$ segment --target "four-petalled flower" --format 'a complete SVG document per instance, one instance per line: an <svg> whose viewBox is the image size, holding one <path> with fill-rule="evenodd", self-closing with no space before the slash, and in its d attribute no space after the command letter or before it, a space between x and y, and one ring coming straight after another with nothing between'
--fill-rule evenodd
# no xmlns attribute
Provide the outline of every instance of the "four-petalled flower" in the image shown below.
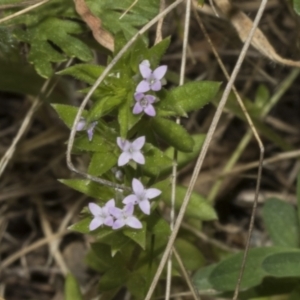
<svg viewBox="0 0 300 300"><path fill-rule="evenodd" d="M134 106L133 110L133 114L138 114L142 112L143 111L148 115L152 117L156 115L156 112L152 104L155 102L156 97L152 95L146 95L142 93L135 93L134 96L136 103Z"/></svg>
<svg viewBox="0 0 300 300"><path fill-rule="evenodd" d="M147 60L143 60L139 65L139 69L143 79L138 85L136 88L136 92L138 93L142 93L146 92L150 90L154 91L158 91L161 90L162 85L161 81L166 73L167 69L167 66L165 65L157 67L154 71L151 70L149 61Z"/></svg>
<svg viewBox="0 0 300 300"><path fill-rule="evenodd" d="M143 185L139 180L134 178L132 181L132 187L134 194L128 195L128 196L124 198L123 203L127 205L130 204L138 204L143 213L149 215L150 213L150 204L149 200L158 196L161 194L161 191L155 188L153 188L145 189Z"/></svg>
<svg viewBox="0 0 300 300"><path fill-rule="evenodd" d="M141 223L133 214L134 209L134 205L130 203L130 204L124 206L124 208L122 209L115 207L111 209L110 210L111 215L115 217L115 220L113 224L112 229L118 229L126 225L133 228L138 229L142 228L142 224Z"/></svg>
<svg viewBox="0 0 300 300"><path fill-rule="evenodd" d="M135 161L135 162L139 164L143 164L145 163L145 159L143 155L140 150L144 146L145 142L145 138L146 137L142 136L131 142L127 140L122 140L119 136L117 139L117 143L120 148L122 151L121 155L119 157L118 162L118 166L122 166L128 163L131 159Z"/></svg>
<svg viewBox="0 0 300 300"><path fill-rule="evenodd" d="M76 131L81 131L86 130L87 132L89 141L91 141L93 137L95 127L98 123L98 121L91 122L87 127L87 121L83 118L81 118L77 124L76 129Z"/></svg>
<svg viewBox="0 0 300 300"><path fill-rule="evenodd" d="M90 231L94 230L102 225L110 226L111 227L112 226L114 222L113 218L110 213L110 210L115 207L115 201L116 200L112 199L106 203L104 207L101 208L100 206L94 203L89 203L88 206L90 211L94 217L89 226Z"/></svg>

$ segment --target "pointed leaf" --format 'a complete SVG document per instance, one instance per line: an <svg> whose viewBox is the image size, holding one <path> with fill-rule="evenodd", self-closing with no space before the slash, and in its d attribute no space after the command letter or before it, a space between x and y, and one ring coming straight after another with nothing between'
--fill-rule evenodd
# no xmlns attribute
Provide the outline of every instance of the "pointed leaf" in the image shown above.
<svg viewBox="0 0 300 300"><path fill-rule="evenodd" d="M276 198L268 199L263 208L263 218L268 232L275 247L276 246L289 247L293 248L299 247L299 237L300 239L299 223L296 211L292 205L285 202Z"/></svg>
<svg viewBox="0 0 300 300"><path fill-rule="evenodd" d="M283 253L279 253L272 255L269 256L263 261L262 266L263 270L269 274L271 276L283 278L284 277L299 277L300 279L300 251L296 249L293 251L287 251Z"/></svg>
<svg viewBox="0 0 300 300"><path fill-rule="evenodd" d="M141 246L142 249L145 250L146 244L146 223L144 222L142 222L143 227L140 229L127 228L123 230L123 234L128 237L136 243Z"/></svg>
<svg viewBox="0 0 300 300"><path fill-rule="evenodd" d="M278 253L284 252L287 250L285 248L275 247L262 247L258 248L250 249L248 255L246 264L241 283L241 290L250 288L255 286L261 283L264 278L268 275L262 266L263 261L269 256ZM216 290L221 291L233 291L235 288L239 274L243 257L243 253L239 253L229 257L218 264L216 266L212 271L209 277L209 281Z"/></svg>
<svg viewBox="0 0 300 300"><path fill-rule="evenodd" d="M77 64L75 65L70 67L63 70L59 72L57 72L57 74L62 75L69 75L75 78L87 83L91 85L93 85L98 78L102 73L104 69L104 67L99 65L85 64Z"/></svg>
<svg viewBox="0 0 300 300"><path fill-rule="evenodd" d="M89 180L81 179L60 179L59 181L64 184L78 191L91 197L93 197L102 200L103 200L105 204L109 198L110 199L114 197L114 194L113 189L105 186L103 186L95 182Z"/></svg>
<svg viewBox="0 0 300 300"><path fill-rule="evenodd" d="M88 173L94 176L100 176L108 171L114 166L116 165L118 159L116 155L114 153L110 152L97 152L93 153L91 161L89 165Z"/></svg>
<svg viewBox="0 0 300 300"><path fill-rule="evenodd" d="M68 273L65 284L65 289L64 293L65 297L66 300L83 300L82 294L81 293L79 284L74 276Z"/></svg>
<svg viewBox="0 0 300 300"><path fill-rule="evenodd" d="M175 88L170 91L172 98L167 98L171 101L175 101L172 103L180 106L185 113L189 112L194 111L201 108L212 100L216 95L220 87L220 82L200 81L202 82L190 82L176 88Z"/></svg>
<svg viewBox="0 0 300 300"><path fill-rule="evenodd" d="M214 220L217 219L217 215L214 209L208 201L203 197L197 193L193 192L189 201L186 211L185 215L190 218L195 218L204 221ZM162 191L162 195L161 196L162 200L170 206L171 204L171 185L169 180L165 180L155 184L154 186ZM180 186L176 186L176 191L175 208L178 212L181 206L187 190L187 188Z"/></svg>
<svg viewBox="0 0 300 300"><path fill-rule="evenodd" d="M156 133L160 136L160 138L178 150L184 152L192 152L193 150L194 145L194 141L184 128L172 121L166 119L160 118L157 117L152 120L151 124Z"/></svg>

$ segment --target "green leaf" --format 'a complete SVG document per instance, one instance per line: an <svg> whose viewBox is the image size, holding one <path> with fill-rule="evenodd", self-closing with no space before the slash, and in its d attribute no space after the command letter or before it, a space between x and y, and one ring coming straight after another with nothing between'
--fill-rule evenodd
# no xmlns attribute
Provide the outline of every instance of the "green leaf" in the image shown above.
<svg viewBox="0 0 300 300"><path fill-rule="evenodd" d="M134 115L132 112L133 95L130 93L128 93L126 101L120 106L118 116L118 120L120 127L120 134L122 138L126 138L128 131L133 128L134 125L141 119L142 115L143 114L138 115Z"/></svg>
<svg viewBox="0 0 300 300"><path fill-rule="evenodd" d="M118 159L116 155L114 153L110 152L96 152L92 154L92 158L90 164L89 163L88 173L91 175L96 176L100 176L108 171L114 166L116 165Z"/></svg>
<svg viewBox="0 0 300 300"><path fill-rule="evenodd" d="M92 217L87 217L68 227L69 230L75 231L81 233L86 234L90 232L89 227L90 222L91 224Z"/></svg>
<svg viewBox="0 0 300 300"><path fill-rule="evenodd" d="M76 279L73 275L69 274L68 273L65 284L65 288L64 292L65 300L83 300L82 293L81 295L80 287Z"/></svg>
<svg viewBox="0 0 300 300"><path fill-rule="evenodd" d="M80 24L74 21L66 20L51 17L44 20L37 26L29 28L25 31L19 30L15 32L17 38L30 44L30 51L28 59L34 66L39 75L46 78L50 77L53 73L51 62L61 62L66 60L70 57L76 57L83 61L88 61L94 58L88 46L73 36L82 32L82 28ZM53 43L56 47L52 46L49 41ZM58 46L61 50L57 49ZM62 54L60 50L64 52Z"/></svg>
<svg viewBox="0 0 300 300"><path fill-rule="evenodd" d="M300 287L299 283L297 287L295 287L295 288L290 295L288 299L289 300L296 300L300 299Z"/></svg>
<svg viewBox="0 0 300 300"><path fill-rule="evenodd" d="M193 271L199 268L204 265L205 261L204 257L197 247L185 240L178 238L180 239L176 239L175 244L176 249L181 258L184 265L187 270L192 271ZM173 259L174 267L175 265L179 271L180 269L177 261L174 256Z"/></svg>
<svg viewBox="0 0 300 300"><path fill-rule="evenodd" d="M103 291L107 291L113 289L123 286L126 282L130 274L130 272L123 266L115 266L107 271L101 278L99 284L99 288L101 292Z"/></svg>
<svg viewBox="0 0 300 300"><path fill-rule="evenodd" d="M263 270L269 274L271 276L283 278L281 277L299 277L300 279L300 252L299 250L295 250L293 251L286 251L283 253L279 253L272 255L269 256L263 261L262 266Z"/></svg>
<svg viewBox="0 0 300 300"><path fill-rule="evenodd" d="M140 229L127 228L123 230L123 234L128 237L136 243L141 246L142 249L145 250L146 244L146 232L147 234L146 227L146 223L144 222L142 222L143 227Z"/></svg>
<svg viewBox="0 0 300 300"><path fill-rule="evenodd" d="M124 260L120 253L118 253L114 256L112 256L111 251L111 246L100 243L94 243L91 245L91 249L88 254L86 258L86 261L89 266L94 269L100 272L104 272L107 271L112 268L118 266L124 266Z"/></svg>
<svg viewBox="0 0 300 300"><path fill-rule="evenodd" d="M258 108L258 112L257 116L258 118L261 114L261 112L264 107L270 99L270 93L268 89L265 85L261 84L260 84L257 89L254 102L256 107Z"/></svg>
<svg viewBox="0 0 300 300"><path fill-rule="evenodd" d="M170 42L170 37L167 37L160 42L154 45L152 48L148 49L146 57L143 59L148 59L150 63L152 69L156 68L158 65L169 46Z"/></svg>
<svg viewBox="0 0 300 300"><path fill-rule="evenodd" d="M128 41L137 32L137 28L142 26L154 17L156 16L159 10L159 0L139 0L135 5L131 7L129 12L121 18L121 13L125 11L132 5L132 1L130 0L117 1L103 0L100 2L96 2L92 0L88 0L87 3L93 13L99 17L103 23L104 27L110 30L114 34L121 31Z"/></svg>
<svg viewBox="0 0 300 300"><path fill-rule="evenodd" d="M72 128L74 121L78 111L78 108L70 105L58 104L52 104L52 106L56 111L59 116L66 125L70 128ZM83 111L83 112L82 116L85 117L87 113L87 111Z"/></svg>
<svg viewBox="0 0 300 300"><path fill-rule="evenodd" d="M193 150L194 145L194 141L190 135L189 135L185 129L173 121L157 117L152 120L151 124L156 133L160 136L159 137L172 146L178 150L184 152L192 152Z"/></svg>
<svg viewBox="0 0 300 300"><path fill-rule="evenodd" d="M293 0L293 7L295 11L299 16L300 14L300 0Z"/></svg>
<svg viewBox="0 0 300 300"><path fill-rule="evenodd" d="M170 105L175 104L178 106L186 113L200 109L215 97L220 87L220 83L218 82L203 81L199 82L190 82L183 85L175 88L170 91L171 97L166 101L171 101Z"/></svg>
<svg viewBox="0 0 300 300"><path fill-rule="evenodd" d="M185 213L186 217L200 219L198 220L206 221L213 220L217 219L217 215L214 209L208 201L202 196L197 193L193 192L190 199ZM171 184L168 179L155 184L154 186L162 191L161 197L164 202L170 206L171 204ZM187 188L180 186L176 186L176 191L175 208L178 212L181 206L187 190Z"/></svg>
<svg viewBox="0 0 300 300"><path fill-rule="evenodd" d="M103 116L107 114L115 108L119 106L124 100L124 94L120 94L122 95L106 96L99 100L97 100L91 109L89 113L89 119L92 120L98 119Z"/></svg>
<svg viewBox="0 0 300 300"><path fill-rule="evenodd" d="M210 282L209 279L212 272L216 266L218 264L213 264L211 265L200 269L194 274L193 278L193 282L196 288L204 294L210 295L214 295L218 293L214 288Z"/></svg>
<svg viewBox="0 0 300 300"><path fill-rule="evenodd" d="M293 206L281 200L274 198L270 198L272 199L268 199L263 208L263 218L268 232L274 245L274 246L291 247L291 248L299 246L299 239L300 235L299 228L299 223L296 211Z"/></svg>
<svg viewBox="0 0 300 300"><path fill-rule="evenodd" d="M81 81L88 83L88 84L93 85L98 78L102 73L104 69L104 67L99 65L85 64L77 64L75 65L70 67L63 70L59 72L57 72L57 74L62 75L69 75Z"/></svg>
<svg viewBox="0 0 300 300"><path fill-rule="evenodd" d="M247 258L247 260L241 283L241 290L250 288L255 286L261 283L264 277L269 275L262 267L263 261L269 256L278 253L285 252L287 248L271 247L263 247L259 248L250 249ZM209 281L216 290L221 291L233 291L235 288L239 274L243 257L243 253L239 253L229 257L218 264L216 266L212 271L209 277Z"/></svg>
<svg viewBox="0 0 300 300"><path fill-rule="evenodd" d="M104 138L98 134L94 133L92 141L89 141L86 131L81 132L77 134L82 136L77 137L74 143L74 148L82 151L86 151L99 152L105 153L113 151L112 145ZM97 127L96 125L95 130L95 132Z"/></svg>
<svg viewBox="0 0 300 300"><path fill-rule="evenodd" d="M161 151L157 148L147 143L144 147L145 165L144 163L143 169L144 173L149 176L153 176L154 177L160 175L163 171L164 170L170 170L172 165L172 160L168 157Z"/></svg>
<svg viewBox="0 0 300 300"><path fill-rule="evenodd" d="M59 181L64 184L82 193L94 198L102 200L104 204L105 203L110 199L114 197L114 193L112 188L107 187L95 182L89 180L83 179L60 179Z"/></svg>
<svg viewBox="0 0 300 300"><path fill-rule="evenodd" d="M202 134L198 134L192 136L193 139L195 144L194 145L193 151L189 153L178 152L177 159L177 167L179 170L185 166L193 160L198 156L204 142L206 135ZM174 153L174 147L170 147L163 153L171 159L173 159Z"/></svg>

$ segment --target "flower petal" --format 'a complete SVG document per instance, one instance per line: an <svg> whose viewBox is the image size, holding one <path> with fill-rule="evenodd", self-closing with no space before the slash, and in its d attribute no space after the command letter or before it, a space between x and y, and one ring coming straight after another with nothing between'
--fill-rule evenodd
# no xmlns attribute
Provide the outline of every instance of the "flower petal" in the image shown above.
<svg viewBox="0 0 300 300"><path fill-rule="evenodd" d="M144 61L140 64L139 65L139 69L141 74L144 79L145 79L149 78L152 73L152 71L149 66L144 63Z"/></svg>
<svg viewBox="0 0 300 300"><path fill-rule="evenodd" d="M110 199L105 205L105 206L108 210L114 207L115 207L115 200L114 199Z"/></svg>
<svg viewBox="0 0 300 300"><path fill-rule="evenodd" d="M155 102L156 98L155 96L151 95L145 95L144 97L147 101L147 102L151 104Z"/></svg>
<svg viewBox="0 0 300 300"><path fill-rule="evenodd" d="M150 85L146 80L142 80L137 86L136 88L136 92L138 93L142 93L146 92L150 90Z"/></svg>
<svg viewBox="0 0 300 300"><path fill-rule="evenodd" d="M123 208L123 212L125 216L126 214L126 217L132 216L134 209L134 205L131 203L130 203L124 206L126 207Z"/></svg>
<svg viewBox="0 0 300 300"><path fill-rule="evenodd" d="M142 112L143 111L143 107L141 106L139 102L138 102L134 105L133 112L132 110L133 114L138 114Z"/></svg>
<svg viewBox="0 0 300 300"><path fill-rule="evenodd" d="M86 121L84 119L80 119L76 126L76 131L82 131L84 128L86 124Z"/></svg>
<svg viewBox="0 0 300 300"><path fill-rule="evenodd" d="M112 216L109 216L105 218L104 223L106 226L112 227L114 223L114 220Z"/></svg>
<svg viewBox="0 0 300 300"><path fill-rule="evenodd" d="M132 154L132 158L136 163L141 164L143 164L141 165L145 164L145 159L143 155L140 151L137 151Z"/></svg>
<svg viewBox="0 0 300 300"><path fill-rule="evenodd" d="M94 122L92 123L91 123L87 131L89 141L93 141L92 140L94 133L94 129L98 122Z"/></svg>
<svg viewBox="0 0 300 300"><path fill-rule="evenodd" d="M109 209L110 214L116 218L120 218L122 215L122 210L120 208L114 207Z"/></svg>
<svg viewBox="0 0 300 300"><path fill-rule="evenodd" d="M98 216L102 214L102 208L98 205L95 203L89 203L88 206L90 211L94 216Z"/></svg>
<svg viewBox="0 0 300 300"><path fill-rule="evenodd" d="M136 151L141 149L144 146L145 142L145 136L142 136L138 138L133 141L131 147L132 145L132 149Z"/></svg>
<svg viewBox="0 0 300 300"><path fill-rule="evenodd" d="M156 68L153 72L153 77L158 80L161 80L165 75L167 71L167 66L165 65L161 66L160 66Z"/></svg>
<svg viewBox="0 0 300 300"><path fill-rule="evenodd" d="M142 93L137 93L137 91L134 95L135 100L138 101L142 100L143 99L145 95Z"/></svg>
<svg viewBox="0 0 300 300"><path fill-rule="evenodd" d="M89 225L89 229L90 231L94 230L102 225L103 225L103 219L101 218L95 217L91 222Z"/></svg>
<svg viewBox="0 0 300 300"><path fill-rule="evenodd" d="M151 90L156 91L162 90L161 89L162 85L160 81L158 80L154 82L151 86Z"/></svg>
<svg viewBox="0 0 300 300"><path fill-rule="evenodd" d="M160 195L161 193L162 192L158 189L154 188L149 188L151 189L147 189L145 195L146 198L151 199L156 197Z"/></svg>
<svg viewBox="0 0 300 300"><path fill-rule="evenodd" d="M142 224L136 217L132 216L126 219L126 225L127 225L132 228L138 229L142 228Z"/></svg>
<svg viewBox="0 0 300 300"><path fill-rule="evenodd" d="M121 150L124 150L124 147L126 143L126 140L123 140L121 137L117 137L117 144Z"/></svg>
<svg viewBox="0 0 300 300"><path fill-rule="evenodd" d="M148 200L144 200L140 202L138 203L140 204L138 204L140 208L143 213L149 215L150 213L150 202Z"/></svg>
<svg viewBox="0 0 300 300"><path fill-rule="evenodd" d="M132 155L128 152L124 152L119 156L118 161L118 166L122 166L127 164L132 157Z"/></svg>
<svg viewBox="0 0 300 300"><path fill-rule="evenodd" d="M138 197L144 193L144 187L142 183L138 179L134 178L133 177L132 184L132 188L134 192Z"/></svg>
<svg viewBox="0 0 300 300"><path fill-rule="evenodd" d="M131 203L132 204L134 205L137 204L138 200L137 196L134 194L132 194L127 196L123 199L122 203L127 204Z"/></svg>
<svg viewBox="0 0 300 300"><path fill-rule="evenodd" d="M112 229L113 229L115 230L120 228L124 226L125 224L125 220L123 219L119 219L115 221L112 227Z"/></svg>
<svg viewBox="0 0 300 300"><path fill-rule="evenodd" d="M149 116L153 117L157 114L156 113L154 106L150 104L148 104L146 108L145 107L144 112Z"/></svg>

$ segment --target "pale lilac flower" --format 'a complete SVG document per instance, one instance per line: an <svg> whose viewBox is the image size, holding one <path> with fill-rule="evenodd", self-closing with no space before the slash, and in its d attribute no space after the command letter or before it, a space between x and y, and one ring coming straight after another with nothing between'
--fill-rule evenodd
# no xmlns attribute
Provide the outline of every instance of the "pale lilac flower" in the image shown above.
<svg viewBox="0 0 300 300"><path fill-rule="evenodd" d="M161 81L166 73L167 69L166 65L161 66L157 67L153 72L150 68L150 64L148 60L143 60L139 65L139 69L143 79L138 85L136 89L137 94L138 93L142 93L146 92L150 90L157 91L161 90L162 85Z"/></svg>
<svg viewBox="0 0 300 300"><path fill-rule="evenodd" d="M95 126L98 124L98 121L95 121L89 124L87 128L87 123L85 119L83 118L81 118L79 122L78 122L76 127L76 131L81 131L86 130L87 132L89 141L91 141L93 137L94 131Z"/></svg>
<svg viewBox="0 0 300 300"><path fill-rule="evenodd" d="M134 106L133 110L133 114L138 114L142 112L143 111L148 115L153 117L154 116L156 115L156 112L152 104L155 102L156 97L152 95L146 95L142 93L135 93L134 96L136 103Z"/></svg>
<svg viewBox="0 0 300 300"><path fill-rule="evenodd" d="M143 136L138 138L131 143L131 142L127 140L122 140L119 136L117 139L117 143L120 148L122 151L121 155L119 157L118 162L118 166L122 166L128 163L131 159L135 161L135 162L139 164L143 164L145 163L145 159L143 155L140 150L144 146L145 142L145 137Z"/></svg>
<svg viewBox="0 0 300 300"><path fill-rule="evenodd" d="M161 191L155 188L153 188L145 189L143 185L139 180L134 178L132 181L132 187L134 194L128 195L128 196L124 198L123 203L127 205L130 204L138 204L143 213L149 215L150 213L150 204L149 199L155 198L161 194Z"/></svg>
<svg viewBox="0 0 300 300"><path fill-rule="evenodd" d="M134 216L133 215L134 208L133 204L129 204L124 206L124 208L122 209L115 207L110 209L110 212L115 218L116 219L113 224L112 229L118 229L126 225L133 228L138 229L142 228L142 225L140 221Z"/></svg>
<svg viewBox="0 0 300 300"><path fill-rule="evenodd" d="M104 207L101 208L100 206L94 203L89 203L88 206L90 211L94 217L89 226L90 231L94 230L102 225L105 225L110 227L112 226L114 222L113 218L110 213L110 209L114 208L115 206L115 201L116 200L112 199L106 203Z"/></svg>

